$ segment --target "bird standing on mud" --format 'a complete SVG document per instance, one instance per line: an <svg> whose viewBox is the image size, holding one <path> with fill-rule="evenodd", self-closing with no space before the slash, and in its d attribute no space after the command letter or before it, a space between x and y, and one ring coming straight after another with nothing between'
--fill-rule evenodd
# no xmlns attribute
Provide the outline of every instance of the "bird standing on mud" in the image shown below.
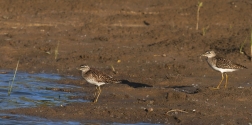
<svg viewBox="0 0 252 125"><path fill-rule="evenodd" d="M82 72L82 76L87 82L91 84L96 85L97 94L93 102L96 103L98 100L99 96L101 92L101 90L100 86L105 84L114 83L121 83L121 81L119 80L114 79L110 76L103 73L93 68L91 68L87 65L81 65L79 70L83 71Z"/></svg>
<svg viewBox="0 0 252 125"><path fill-rule="evenodd" d="M212 88L215 89L219 89L222 82L224 78L223 73L227 74L226 75L226 79L225 88L227 87L228 81L228 77L227 72L231 72L236 71L240 69L247 69L246 67L239 64L234 63L229 60L223 58L217 57L216 56L215 52L213 51L207 51L207 52L201 55L202 56L208 57L207 61L210 66L214 69L220 72L221 72L222 76L222 78L220 82L216 88Z"/></svg>

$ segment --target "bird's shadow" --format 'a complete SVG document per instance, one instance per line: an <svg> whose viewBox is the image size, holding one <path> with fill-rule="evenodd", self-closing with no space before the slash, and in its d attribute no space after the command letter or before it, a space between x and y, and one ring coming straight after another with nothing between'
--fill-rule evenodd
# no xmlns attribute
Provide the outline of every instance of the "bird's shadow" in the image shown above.
<svg viewBox="0 0 252 125"><path fill-rule="evenodd" d="M131 82L127 80L121 80L121 84L125 84L131 87L135 88L148 87L153 87L153 86L141 83Z"/></svg>

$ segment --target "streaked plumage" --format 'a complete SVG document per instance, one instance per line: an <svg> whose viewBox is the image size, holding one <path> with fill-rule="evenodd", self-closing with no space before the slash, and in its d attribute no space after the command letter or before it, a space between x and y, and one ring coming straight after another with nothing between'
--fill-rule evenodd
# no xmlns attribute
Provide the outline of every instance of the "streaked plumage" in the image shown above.
<svg viewBox="0 0 252 125"><path fill-rule="evenodd" d="M216 56L215 52L213 51L207 51L207 52L201 55L201 56L205 56L208 57L207 61L210 66L214 69L221 72L222 74L222 79L218 86L214 89L219 89L219 85L220 86L222 82L224 77L223 78L223 73L225 73L226 75L226 80L225 89L227 86L228 75L226 74L227 72L231 72L236 71L240 69L247 69L246 67L236 63L234 63L229 60L223 58L217 57Z"/></svg>
<svg viewBox="0 0 252 125"><path fill-rule="evenodd" d="M82 71L82 77L89 83L97 86L96 89L98 92L98 94L94 101L95 102L97 102L99 96L101 92L100 86L105 84L116 83L120 83L121 81L114 79L110 76L103 73L93 68L91 68L87 65L81 65L81 67L82 68L78 69Z"/></svg>

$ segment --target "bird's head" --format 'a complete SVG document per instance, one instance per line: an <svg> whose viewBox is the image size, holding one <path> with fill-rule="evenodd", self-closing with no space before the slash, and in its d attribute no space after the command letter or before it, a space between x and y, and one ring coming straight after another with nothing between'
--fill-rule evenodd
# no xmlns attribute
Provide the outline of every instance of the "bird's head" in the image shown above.
<svg viewBox="0 0 252 125"><path fill-rule="evenodd" d="M87 65L81 65L79 69L80 70L83 72L87 72L89 69L90 71L90 67Z"/></svg>
<svg viewBox="0 0 252 125"><path fill-rule="evenodd" d="M216 55L216 53L213 51L208 51L206 52L200 56L204 56L210 58L217 56Z"/></svg>

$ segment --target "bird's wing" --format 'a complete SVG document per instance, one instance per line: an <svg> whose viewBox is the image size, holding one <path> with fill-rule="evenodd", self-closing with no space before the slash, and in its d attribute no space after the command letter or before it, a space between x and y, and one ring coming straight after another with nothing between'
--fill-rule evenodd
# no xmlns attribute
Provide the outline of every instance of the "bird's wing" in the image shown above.
<svg viewBox="0 0 252 125"><path fill-rule="evenodd" d="M93 69L89 71L92 71L93 76L97 78L95 79L99 82L110 83L114 83L118 81L114 79L110 76L102 72L95 69Z"/></svg>
<svg viewBox="0 0 252 125"><path fill-rule="evenodd" d="M216 58L216 67L220 68L231 69L242 69L246 68L246 67L239 64L234 63L229 60L222 58L218 57L220 58Z"/></svg>

